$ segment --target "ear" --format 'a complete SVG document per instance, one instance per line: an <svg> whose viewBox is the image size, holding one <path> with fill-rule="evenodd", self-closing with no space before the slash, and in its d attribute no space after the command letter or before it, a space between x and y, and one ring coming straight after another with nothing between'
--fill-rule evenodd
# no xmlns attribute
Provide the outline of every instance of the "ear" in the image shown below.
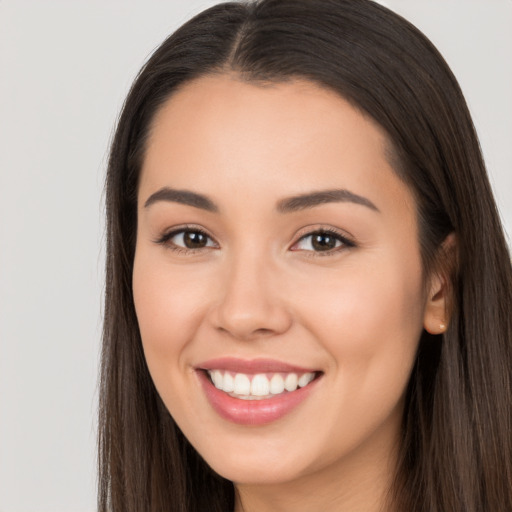
<svg viewBox="0 0 512 512"><path fill-rule="evenodd" d="M457 245L455 233L450 233L443 242L437 255L435 269L429 279L429 286L427 299L424 314L424 329L431 334L437 335L443 333L446 329L449 323L451 314L451 308L453 297L453 290L451 277L457 265Z"/></svg>

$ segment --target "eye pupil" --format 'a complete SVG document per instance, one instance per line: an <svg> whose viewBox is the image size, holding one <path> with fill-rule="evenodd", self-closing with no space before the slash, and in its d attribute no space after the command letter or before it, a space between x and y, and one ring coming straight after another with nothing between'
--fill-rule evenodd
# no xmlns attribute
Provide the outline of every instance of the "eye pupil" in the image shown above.
<svg viewBox="0 0 512 512"><path fill-rule="evenodd" d="M331 235L327 233L318 233L312 236L312 245L315 250L320 251L324 251L336 248L337 239Z"/></svg>
<svg viewBox="0 0 512 512"><path fill-rule="evenodd" d="M207 236L200 232L192 231L188 231L184 233L183 238L184 243L187 248L194 249L205 247L207 244Z"/></svg>

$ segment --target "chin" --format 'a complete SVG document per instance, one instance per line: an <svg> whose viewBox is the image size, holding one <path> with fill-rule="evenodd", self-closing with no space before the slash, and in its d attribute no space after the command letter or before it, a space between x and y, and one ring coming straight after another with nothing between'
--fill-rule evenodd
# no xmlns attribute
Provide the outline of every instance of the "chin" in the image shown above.
<svg viewBox="0 0 512 512"><path fill-rule="evenodd" d="M234 442L229 448L224 444L219 443L214 447L200 446L198 451L209 466L219 475L237 484L258 485L287 483L297 479L311 471L315 471L314 465L305 450L294 450L299 448L299 443L293 443L293 446L283 446L287 443L276 443L282 445L278 446L268 440L261 438L258 443L254 440L241 443L237 446Z"/></svg>
<svg viewBox="0 0 512 512"><path fill-rule="evenodd" d="M252 462L226 463L226 461L211 465L212 469L221 476L237 484L250 485L256 485L281 484L295 480L300 476L296 468L291 468L281 464L276 464L278 461L276 456L274 460L256 463Z"/></svg>

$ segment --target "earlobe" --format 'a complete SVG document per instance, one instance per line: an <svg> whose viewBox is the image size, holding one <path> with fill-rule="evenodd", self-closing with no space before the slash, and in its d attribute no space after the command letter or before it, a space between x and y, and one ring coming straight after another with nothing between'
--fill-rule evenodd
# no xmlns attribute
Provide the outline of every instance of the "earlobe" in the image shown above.
<svg viewBox="0 0 512 512"><path fill-rule="evenodd" d="M452 307L453 293L451 277L457 265L457 261L456 238L453 232L444 241L439 252L437 265L437 269L431 277L429 291L425 307L424 320L423 325L425 330L431 334L438 335L445 332L449 321Z"/></svg>
<svg viewBox="0 0 512 512"><path fill-rule="evenodd" d="M429 322L425 321L424 325L424 329L431 334L435 335L439 335L444 333L445 332L447 327L445 323L440 322L436 322L435 320Z"/></svg>
<svg viewBox="0 0 512 512"><path fill-rule="evenodd" d="M436 287L432 286L429 294L425 308L424 321L424 329L431 334L437 335L443 333L446 329L446 325L448 321L448 303L447 299L448 291L448 286L444 279L436 276L435 280Z"/></svg>

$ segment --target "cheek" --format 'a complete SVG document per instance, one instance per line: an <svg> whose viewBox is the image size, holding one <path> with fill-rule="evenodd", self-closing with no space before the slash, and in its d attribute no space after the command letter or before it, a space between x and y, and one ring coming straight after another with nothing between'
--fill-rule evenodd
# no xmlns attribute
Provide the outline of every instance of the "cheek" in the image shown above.
<svg viewBox="0 0 512 512"><path fill-rule="evenodd" d="M333 422L326 422L327 433L326 438L337 439L340 447L355 446L362 440L379 430L379 425L388 425L394 429L401 421L402 400L415 359L418 344L422 329L422 298L421 273L391 265L375 267L365 265L361 270L354 268L335 279L330 279L329 284L309 295L303 310L307 318L304 322L330 355L331 365L326 374L336 394L336 400L330 404ZM335 457L337 452L329 455Z"/></svg>
<svg viewBox="0 0 512 512"><path fill-rule="evenodd" d="M323 282L328 283L321 288L317 288L309 294L303 308L305 321L332 357L332 364L341 376L361 391L361 398L365 389L367 395L384 393L388 390L394 395L401 394L408 380L415 356L422 329L423 310L424 306L421 279L421 267L419 261L404 266L403 259L397 262L381 260L353 266ZM353 393L355 389L347 384L344 388L349 393Z"/></svg>
<svg viewBox="0 0 512 512"><path fill-rule="evenodd" d="M162 262L152 261L151 255L147 255L141 250L135 257L133 276L133 291L135 307L144 350L149 367L153 374L154 361L160 366L164 364L172 366L184 364L180 358L186 345L194 336L200 322L202 306L204 299L205 282L203 276L180 272L179 268L163 265Z"/></svg>
<svg viewBox="0 0 512 512"><path fill-rule="evenodd" d="M339 272L334 271L320 281L323 286L309 287L305 308L311 312L310 318L322 319L319 323L325 333L350 333L349 337L344 337L345 341L351 340L356 347L372 346L387 339L398 343L400 338L410 339L410 334L417 333L422 324L423 300L421 277L421 268L418 262L404 263L403 259L395 262L389 256L387 261L374 258L348 265Z"/></svg>

